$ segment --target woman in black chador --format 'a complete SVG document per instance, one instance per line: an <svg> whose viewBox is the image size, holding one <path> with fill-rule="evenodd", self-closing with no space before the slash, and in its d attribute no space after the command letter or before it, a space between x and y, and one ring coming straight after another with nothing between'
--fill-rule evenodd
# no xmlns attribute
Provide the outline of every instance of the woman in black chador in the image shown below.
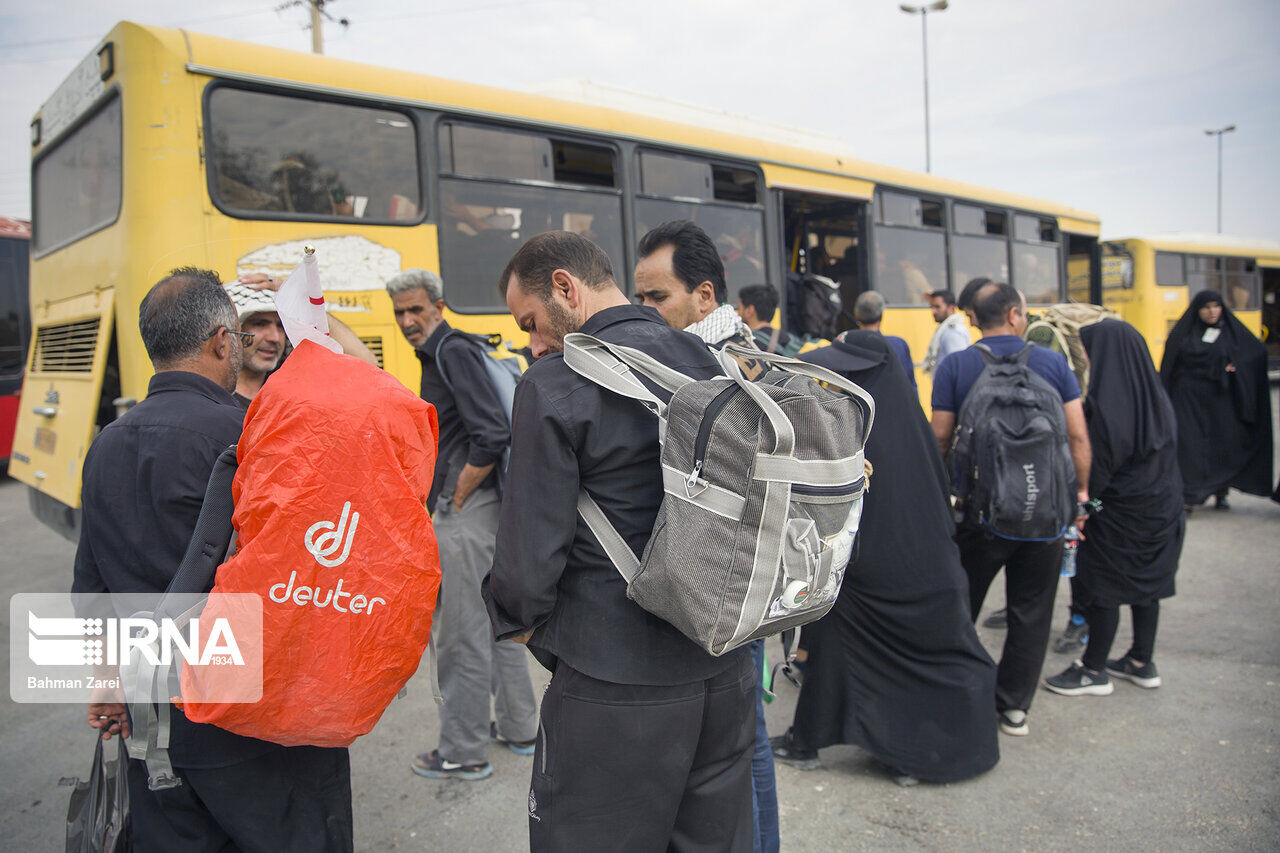
<svg viewBox="0 0 1280 853"><path fill-rule="evenodd" d="M1072 602L1083 610L1090 631L1083 659L1044 683L1049 690L1065 695L1108 695L1114 690L1109 676L1124 678L1142 687L1157 688L1161 681L1152 658L1161 599L1175 595L1174 579L1185 533L1182 484L1178 466L1178 436L1174 410L1156 372L1143 337L1124 321L1108 319L1081 329L1081 339L1090 361L1090 388L1084 406L1092 450L1090 494L1101 500L1102 510L1089 518L1078 552ZM1123 658L1107 660L1118 625L1120 604L1132 606L1134 644Z"/></svg>
<svg viewBox="0 0 1280 853"><path fill-rule="evenodd" d="M804 359L847 376L871 394L876 404L876 420L865 452L874 467L855 553L834 606L826 617L802 629L808 656L792 728L774 740L775 756L805 768L817 765L817 749L835 744L854 744L870 752L904 784L914 779L943 783L965 779L989 770L998 762L995 665L980 643L969 615L968 583L952 538L954 529L948 481L936 441L902 367L884 339L875 332L849 332L844 340L806 355Z"/></svg>
<svg viewBox="0 0 1280 853"><path fill-rule="evenodd" d="M1184 503L1191 508L1204 502L1209 495L1216 495L1216 508L1227 509L1227 487L1264 497L1272 493L1272 431L1266 348L1228 309L1219 293L1206 290L1196 294L1189 307L1168 336L1159 372L1170 395L1178 424L1178 458L1183 478Z"/></svg>

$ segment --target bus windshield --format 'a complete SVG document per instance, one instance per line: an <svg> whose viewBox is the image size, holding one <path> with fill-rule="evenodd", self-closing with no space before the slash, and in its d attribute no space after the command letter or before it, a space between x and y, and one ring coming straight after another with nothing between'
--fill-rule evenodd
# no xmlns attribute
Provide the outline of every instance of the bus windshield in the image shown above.
<svg viewBox="0 0 1280 853"><path fill-rule="evenodd" d="M66 245L114 222L120 211L122 192L121 98L115 97L34 163L33 172L33 232L35 252L42 253Z"/></svg>

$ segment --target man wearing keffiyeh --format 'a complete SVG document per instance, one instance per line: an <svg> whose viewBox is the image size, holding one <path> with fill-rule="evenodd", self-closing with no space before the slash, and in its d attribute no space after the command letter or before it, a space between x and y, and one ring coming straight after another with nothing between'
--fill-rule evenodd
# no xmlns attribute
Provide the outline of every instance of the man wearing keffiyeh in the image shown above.
<svg viewBox="0 0 1280 853"><path fill-rule="evenodd" d="M635 270L636 291L644 305L656 309L670 326L697 335L713 350L718 350L731 343L758 350L751 329L743 323L733 306L729 304L724 263L711 237L691 220L675 220L658 225L641 239L638 249L639 260ZM758 700L756 744L752 760L753 812L757 844L755 850L771 853L780 849L779 826L773 758L763 717L763 698ZM753 359L736 356L747 378L754 380L763 370L764 365ZM757 673L763 672L764 640L758 640L750 644Z"/></svg>
<svg viewBox="0 0 1280 853"><path fill-rule="evenodd" d="M646 234L639 243L639 260L635 272L637 294L645 305L656 309L670 326L695 334L716 350L729 342L754 347L752 332L741 320L733 306L729 305L724 266L714 242L698 225L688 220L676 220L661 224Z"/></svg>

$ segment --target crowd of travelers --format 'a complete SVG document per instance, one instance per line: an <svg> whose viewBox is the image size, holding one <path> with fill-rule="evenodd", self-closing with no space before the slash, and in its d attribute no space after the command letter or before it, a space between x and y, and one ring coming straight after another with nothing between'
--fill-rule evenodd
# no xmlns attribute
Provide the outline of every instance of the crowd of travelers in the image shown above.
<svg viewBox="0 0 1280 853"><path fill-rule="evenodd" d="M870 753L900 785L974 778L999 762L998 735L1025 736L1038 686L1065 696L1110 694L1117 678L1148 689L1160 686L1154 645L1161 600L1171 597L1189 511L1212 497L1225 510L1227 488L1269 495L1271 441L1264 350L1215 292L1201 291L1171 334L1158 372L1138 331L1118 319L1104 319L1080 331L1092 378L1084 390L1063 354L1025 342L1026 300L1007 283L977 278L960 293L928 293L937 329L920 366L932 378L931 419L925 419L907 342L881 332L885 299L863 292L852 308L857 327L820 346L796 330L771 327L781 294L767 284L743 287L731 305L724 264L711 238L693 221L672 221L652 229L639 243L633 302L601 247L570 231L539 234L519 247L496 283L515 322L529 337L529 362L508 410L488 378L485 349L445 320L445 284L436 273L411 268L386 281L397 323L422 364L421 397L435 407L440 439L428 501L443 578L432 633L442 699L438 740L408 760L413 773L429 779L479 781L492 775L491 747L533 757L527 816L532 850L778 850L780 843L774 759L810 770L828 745L855 744ZM571 368L562 352L573 332L636 351L694 380L721 376L731 352L749 380L768 371L772 354L790 356L854 382L875 401L875 423L864 448L869 476L856 545L829 613L801 629L799 651L781 663L801 686L791 726L770 739L762 711L771 686L764 638L715 656L628 597L626 583L579 513L580 492L591 496L632 553L645 553L664 492L658 421L647 407L603 388ZM285 335L270 294L280 283L262 274L224 285L213 271L177 268L152 288L138 309L141 335L156 371L145 399L100 432L84 460L83 529L72 586L76 592L163 592L189 543L214 460L239 438L244 413L286 354ZM346 748L277 745L189 721L174 707L169 752L182 785L154 792L138 759L128 769L135 850L350 850L354 847L349 762ZM1065 551L1072 566L1072 627L1088 644L1066 670L1041 681ZM1008 517L986 478L990 443L1018 439L1045 451L1012 474L1027 506ZM974 629L990 587L1003 569L1005 643L996 663ZM91 704L87 721L106 738L131 734L124 704ZM1022 434L994 435L988 424L1015 420L1007 388L1033 401ZM355 334L331 317L331 336L348 355L377 363ZM1110 657L1122 604L1132 611L1133 645L1119 658ZM540 704L534 694L525 650L552 674ZM1027 527L1043 512L1055 513L1048 535Z"/></svg>

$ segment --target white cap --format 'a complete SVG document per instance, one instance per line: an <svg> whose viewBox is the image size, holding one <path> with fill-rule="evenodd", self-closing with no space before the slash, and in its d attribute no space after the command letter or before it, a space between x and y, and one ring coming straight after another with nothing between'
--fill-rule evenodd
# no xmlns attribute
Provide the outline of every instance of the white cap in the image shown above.
<svg viewBox="0 0 1280 853"><path fill-rule="evenodd" d="M236 281L224 284L225 289L236 308L239 320L243 322L246 318L253 314L265 312L276 313L277 309L271 290L256 290L249 286Z"/></svg>

